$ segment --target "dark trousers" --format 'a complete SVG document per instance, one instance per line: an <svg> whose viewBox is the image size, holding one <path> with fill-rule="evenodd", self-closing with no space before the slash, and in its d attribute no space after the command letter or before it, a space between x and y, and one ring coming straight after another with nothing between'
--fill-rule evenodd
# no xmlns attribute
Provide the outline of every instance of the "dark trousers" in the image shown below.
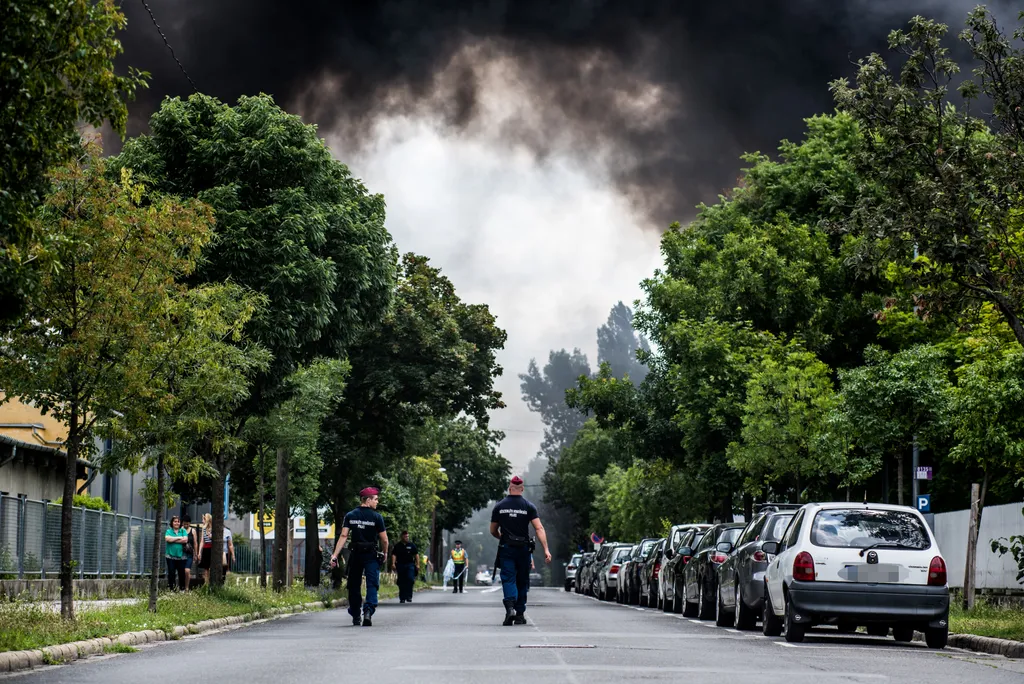
<svg viewBox="0 0 1024 684"><path fill-rule="evenodd" d="M357 552L353 551L349 557L347 583L349 607L347 612L354 617L360 616L360 610L367 615L373 615L378 604L379 574L379 564L376 551L364 552ZM362 578L365 573L367 587L365 605L361 593Z"/></svg>
<svg viewBox="0 0 1024 684"><path fill-rule="evenodd" d="M465 579L467 572L467 564L454 564L453 587L453 591L464 592L464 587Z"/></svg>
<svg viewBox="0 0 1024 684"><path fill-rule="evenodd" d="M399 596L400 600L411 600L413 597L413 590L416 574L416 565L413 563L400 563L396 565L397 574L397 582L399 589Z"/></svg>
<svg viewBox="0 0 1024 684"><path fill-rule="evenodd" d="M186 588L185 572L186 558L176 558L166 557L167 568L167 572L169 588L172 590L178 589L183 590Z"/></svg>
<svg viewBox="0 0 1024 684"><path fill-rule="evenodd" d="M529 586L529 577L531 565L531 554L528 547L512 547L502 543L499 547L498 557L503 591L504 603L513 605L516 612L521 614L525 611Z"/></svg>

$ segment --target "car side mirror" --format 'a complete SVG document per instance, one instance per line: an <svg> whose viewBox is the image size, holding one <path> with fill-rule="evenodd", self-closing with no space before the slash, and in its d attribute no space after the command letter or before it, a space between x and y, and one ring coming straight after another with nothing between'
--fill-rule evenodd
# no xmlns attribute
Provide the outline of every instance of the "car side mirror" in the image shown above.
<svg viewBox="0 0 1024 684"><path fill-rule="evenodd" d="M774 541L768 541L761 544L761 550L765 553L771 555L776 555L779 550L779 543Z"/></svg>
<svg viewBox="0 0 1024 684"><path fill-rule="evenodd" d="M567 567L568 565L568 563L566 562L564 562L562 563L563 567Z"/></svg>
<svg viewBox="0 0 1024 684"><path fill-rule="evenodd" d="M665 552L666 559L670 560L675 556L675 552L671 549L667 549Z"/></svg>
<svg viewBox="0 0 1024 684"><path fill-rule="evenodd" d="M727 554L731 553L733 549L733 544L729 542L721 542L716 545L717 551Z"/></svg>
<svg viewBox="0 0 1024 684"><path fill-rule="evenodd" d="M692 557L693 553L692 548L688 546L683 546L678 551L679 555L685 558Z"/></svg>

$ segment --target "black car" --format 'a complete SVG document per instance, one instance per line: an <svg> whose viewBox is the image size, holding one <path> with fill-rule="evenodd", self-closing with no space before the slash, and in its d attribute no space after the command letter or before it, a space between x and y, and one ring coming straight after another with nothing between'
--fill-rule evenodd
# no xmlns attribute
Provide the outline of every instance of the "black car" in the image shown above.
<svg viewBox="0 0 1024 684"><path fill-rule="evenodd" d="M646 538L636 545L627 562L623 564L619 574L619 589L617 599L620 603L635 605L639 600L639 579L642 562L653 546L658 542L658 538Z"/></svg>
<svg viewBox="0 0 1024 684"><path fill-rule="evenodd" d="M598 580L603 568L609 564L614 551L625 545L617 542L605 542L597 553L593 561L587 568L584 592L588 595L598 597Z"/></svg>
<svg viewBox="0 0 1024 684"><path fill-rule="evenodd" d="M763 610L764 588L764 575L770 559L761 546L766 542L779 541L793 517L796 510L787 510L779 506L765 506L742 532L735 544L735 548L724 563L718 567L718 593L716 621L721 627L732 623L738 629L753 629Z"/></svg>
<svg viewBox="0 0 1024 684"><path fill-rule="evenodd" d="M596 555L594 552L585 552L582 556L577 565L576 574L573 589L578 595L584 593L585 589L583 582L586 572L587 567L592 563Z"/></svg>
<svg viewBox="0 0 1024 684"><path fill-rule="evenodd" d="M658 540L656 544L652 545L639 570L639 604L655 608L658 598L658 583L661 567L661 559L667 540L663 538Z"/></svg>
<svg viewBox="0 0 1024 684"><path fill-rule="evenodd" d="M713 618L716 607L714 600L717 594L717 567L726 561L733 544L738 538L744 527L745 523L720 523L711 527L704 535L696 547L680 547L679 554L692 556L684 569L683 615L689 617L698 617L705 620Z"/></svg>
<svg viewBox="0 0 1024 684"><path fill-rule="evenodd" d="M691 559L691 555L680 554L679 549L696 547L703 536L712 525L694 525L687 529L679 539L676 549L665 551L669 559L662 568L660 579L660 589L663 596L663 611L678 613L683 612L683 597L684 593L683 584L685 567Z"/></svg>

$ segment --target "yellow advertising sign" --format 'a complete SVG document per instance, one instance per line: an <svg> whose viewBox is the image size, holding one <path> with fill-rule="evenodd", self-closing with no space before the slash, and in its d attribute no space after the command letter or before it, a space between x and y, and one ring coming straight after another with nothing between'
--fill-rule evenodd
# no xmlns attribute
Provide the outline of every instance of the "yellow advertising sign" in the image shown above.
<svg viewBox="0 0 1024 684"><path fill-rule="evenodd" d="M272 534L274 531L274 516L272 513L268 513L261 519L258 513L253 515L253 537L258 539L261 527L266 534Z"/></svg>

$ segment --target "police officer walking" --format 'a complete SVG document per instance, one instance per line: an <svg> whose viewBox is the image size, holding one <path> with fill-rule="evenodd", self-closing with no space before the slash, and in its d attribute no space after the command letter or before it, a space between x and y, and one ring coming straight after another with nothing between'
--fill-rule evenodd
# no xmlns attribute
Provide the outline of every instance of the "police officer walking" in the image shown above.
<svg viewBox="0 0 1024 684"><path fill-rule="evenodd" d="M505 614L503 625L526 624L525 612L534 544L529 535L529 527L533 527L544 550L545 562L550 563L551 557L545 531L534 505L523 497L524 481L518 476L514 476L510 482L508 496L496 504L492 511L490 533L499 540L498 561L502 583Z"/></svg>
<svg viewBox="0 0 1024 684"><path fill-rule="evenodd" d="M381 567L388 554L388 539L383 518L377 511L379 489L369 487L360 491L361 506L345 514L340 537L331 558L331 567L337 566L337 558L351 533L352 540L347 576L349 611L355 626L361 625L368 627L372 625L372 618L378 603L379 576ZM367 587L365 605L361 595L361 586L364 573ZM378 552L378 539L382 549Z"/></svg>
<svg viewBox="0 0 1024 684"><path fill-rule="evenodd" d="M409 540L409 531L402 531L399 543L395 545L392 558L392 570L396 572L400 603L412 602L414 582L417 574L418 554L418 547Z"/></svg>
<svg viewBox="0 0 1024 684"><path fill-rule="evenodd" d="M455 546L450 553L454 567L453 584L453 593L464 593L464 586L467 573L468 563L468 556L460 540L455 540Z"/></svg>

